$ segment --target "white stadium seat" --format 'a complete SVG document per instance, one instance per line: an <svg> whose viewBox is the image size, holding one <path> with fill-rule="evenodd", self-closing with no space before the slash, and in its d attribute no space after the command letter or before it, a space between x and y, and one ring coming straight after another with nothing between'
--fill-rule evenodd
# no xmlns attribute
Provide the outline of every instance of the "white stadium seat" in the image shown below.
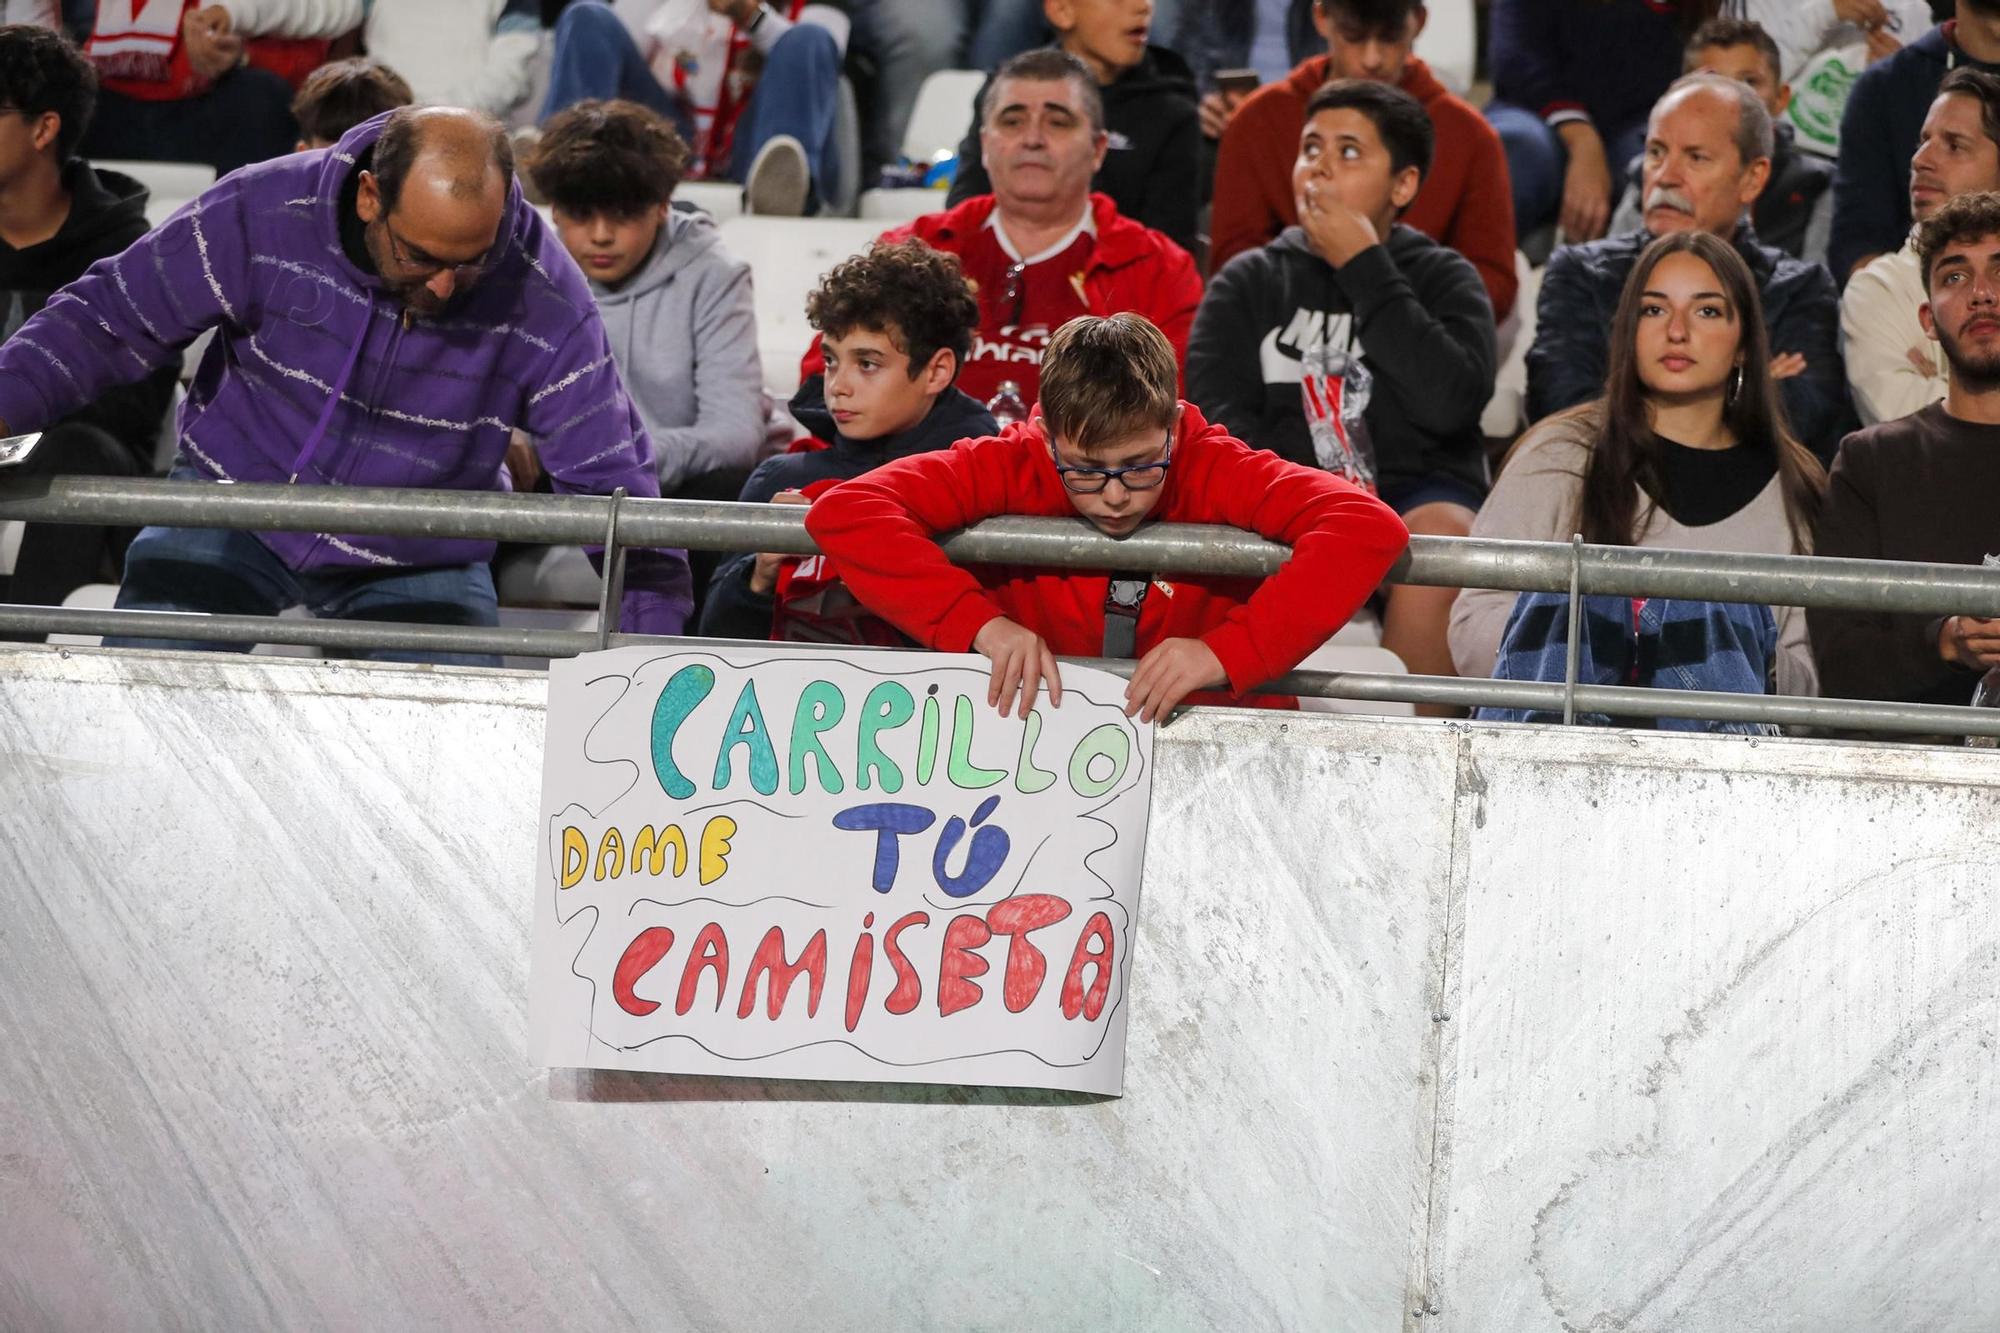
<svg viewBox="0 0 2000 1333"><path fill-rule="evenodd" d="M885 228L880 222L864 219L808 219L743 216L721 222L722 237L731 252L748 263L752 270L760 352L766 388L781 402L789 398L798 385L798 362L812 341L813 332L804 315L805 298L830 268L867 248Z"/></svg>
<svg viewBox="0 0 2000 1333"><path fill-rule="evenodd" d="M921 87L902 141L901 153L911 161L929 164L939 152L954 152L973 121L974 101L987 76L980 70L942 70L929 75ZM944 208L944 192L913 189L871 189L861 192L857 211L861 217L892 221L905 220Z"/></svg>
<svg viewBox="0 0 2000 1333"><path fill-rule="evenodd" d="M1474 78L1477 36L1474 0L1431 0L1427 4L1428 20L1415 45L1414 51L1450 90L1462 97L1466 96Z"/></svg>

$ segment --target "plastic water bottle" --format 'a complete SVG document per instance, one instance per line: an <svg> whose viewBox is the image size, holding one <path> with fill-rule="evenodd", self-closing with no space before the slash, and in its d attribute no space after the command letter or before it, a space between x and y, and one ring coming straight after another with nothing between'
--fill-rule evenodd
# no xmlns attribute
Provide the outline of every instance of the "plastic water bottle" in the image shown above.
<svg viewBox="0 0 2000 1333"><path fill-rule="evenodd" d="M1357 355L1330 347L1322 338L1316 338L1302 349L1301 390L1316 458L1321 467L1373 492L1376 484L1372 445L1363 415L1372 395L1372 375Z"/></svg>
<svg viewBox="0 0 2000 1333"><path fill-rule="evenodd" d="M1971 700L1971 706L1985 708L2000 708L2000 666L1989 669L1980 679ZM1967 736L1964 743L1971 748L2000 748L2000 737L1990 736ZM1988 554L1983 557L1983 566L1989 569L2000 568L2000 555Z"/></svg>
<svg viewBox="0 0 2000 1333"><path fill-rule="evenodd" d="M1028 416L1028 407L1023 398L1017 382L1009 380L1001 382L998 392L984 404L1000 429L1025 420Z"/></svg>

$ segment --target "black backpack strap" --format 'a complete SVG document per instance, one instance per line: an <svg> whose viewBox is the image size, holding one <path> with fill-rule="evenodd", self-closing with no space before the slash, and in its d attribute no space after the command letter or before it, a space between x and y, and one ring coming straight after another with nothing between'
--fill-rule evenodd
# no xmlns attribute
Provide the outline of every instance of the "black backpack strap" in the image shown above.
<svg viewBox="0 0 2000 1333"><path fill-rule="evenodd" d="M1151 583L1150 575L1142 572L1113 571L1109 579L1104 607L1104 626L1102 656L1114 659L1136 659L1137 629L1141 611Z"/></svg>

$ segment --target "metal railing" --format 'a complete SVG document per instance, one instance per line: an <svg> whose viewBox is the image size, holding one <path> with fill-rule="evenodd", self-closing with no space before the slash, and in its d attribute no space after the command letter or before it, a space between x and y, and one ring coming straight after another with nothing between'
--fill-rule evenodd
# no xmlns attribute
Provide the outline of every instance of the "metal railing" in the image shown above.
<svg viewBox="0 0 2000 1333"><path fill-rule="evenodd" d="M0 480L0 520L409 536L605 546L600 609L616 604L625 550L635 546L811 554L799 507L606 497L80 478ZM1875 612L2000 616L2000 571L1966 566L1434 537L1417 537L1385 582L1523 591L1670 597ZM1533 709L1573 716L1580 709L1625 716L1710 719L1856 731L2000 736L2000 710L1583 684L1575 681L1577 599L1572 600L1568 678L1562 683L1299 670L1269 684L1275 692L1362 701ZM448 626L0 605L0 632L90 634L308 646L558 657L633 643L709 643L613 633L605 616L598 631ZM1071 519L1004 518L985 521L941 543L954 561L1243 576L1267 576L1287 558L1288 548L1230 527L1162 524L1118 540ZM1130 673L1132 662L1076 659L1114 672Z"/></svg>

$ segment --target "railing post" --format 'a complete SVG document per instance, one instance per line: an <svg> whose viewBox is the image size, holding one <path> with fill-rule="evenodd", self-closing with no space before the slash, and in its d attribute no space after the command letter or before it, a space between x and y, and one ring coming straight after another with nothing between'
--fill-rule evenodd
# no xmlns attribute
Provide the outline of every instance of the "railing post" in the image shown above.
<svg viewBox="0 0 2000 1333"><path fill-rule="evenodd" d="M600 592L598 650L603 651L609 648L611 634L616 630L623 589L624 552L618 545L618 528L621 507L628 494L625 487L617 487L611 495L602 563L603 575Z"/></svg>
<svg viewBox="0 0 2000 1333"><path fill-rule="evenodd" d="M1580 599L1580 573L1582 557L1582 538L1580 532L1572 535L1571 550L1569 599L1567 621L1565 681L1563 700L1563 725L1573 725L1575 720L1575 703L1574 699L1578 673L1581 604Z"/></svg>

